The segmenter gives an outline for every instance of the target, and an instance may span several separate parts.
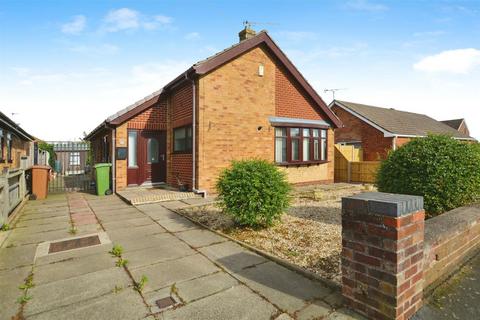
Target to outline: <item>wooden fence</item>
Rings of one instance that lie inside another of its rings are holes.
[[[363,153],[361,148],[355,148],[352,146],[335,145],[335,163],[334,178],[335,182],[345,182],[368,183],[374,183],[376,179],[376,173],[380,165],[380,161],[362,161],[362,157]]]
[[[26,187],[25,171],[21,169],[17,169],[13,170],[10,170],[0,175],[0,226],[7,222],[9,216],[13,210],[24,198],[27,192]]]

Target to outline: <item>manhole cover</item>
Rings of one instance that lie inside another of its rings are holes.
[[[93,235],[95,236],[90,236],[86,237],[67,240],[55,242],[50,243],[48,254],[53,253],[64,251],[81,248],[91,246],[97,245],[101,244],[101,242],[98,235]]]
[[[158,309],[164,309],[168,307],[172,306],[176,303],[174,299],[171,297],[167,297],[155,301],[156,305],[160,308]]]

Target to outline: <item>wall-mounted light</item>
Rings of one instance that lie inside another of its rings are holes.
[[[262,126],[258,126],[257,129],[257,131],[260,131],[264,128]]]
[[[262,77],[264,76],[264,65],[262,64],[260,64],[258,68],[258,75]]]

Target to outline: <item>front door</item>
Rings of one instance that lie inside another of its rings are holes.
[[[160,131],[156,132],[152,131],[142,131],[140,145],[142,145],[143,163],[143,181],[152,183],[165,182],[166,178],[166,136],[165,131]]]
[[[145,183],[152,183],[165,182],[166,178],[166,135],[165,131],[161,131],[129,130],[128,157],[129,155],[128,166],[127,180],[128,185],[141,185]]]

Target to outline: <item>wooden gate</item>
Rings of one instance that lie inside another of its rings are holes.
[[[368,183],[375,183],[376,177],[376,173],[381,162],[379,161],[363,161],[363,152],[361,148],[356,148],[353,146],[335,145],[335,161],[334,178],[335,182],[345,182]]]

